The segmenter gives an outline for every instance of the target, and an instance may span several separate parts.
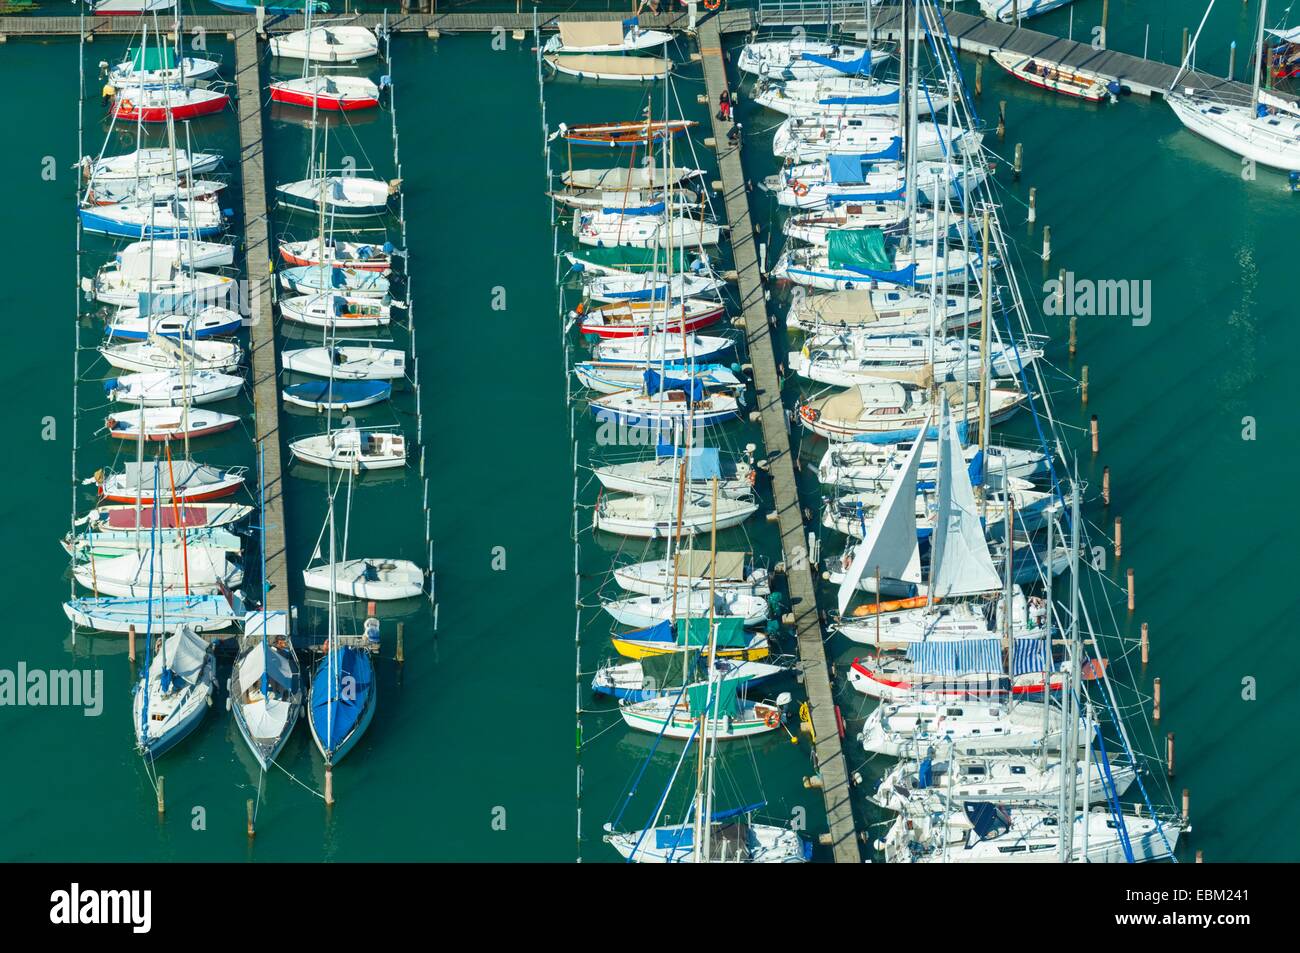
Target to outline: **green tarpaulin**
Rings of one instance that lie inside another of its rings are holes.
[[[644,687],[648,689],[677,689],[697,676],[697,666],[698,652],[693,650],[647,656],[641,660]],[[683,671],[687,675],[683,679]],[[684,660],[683,653],[687,656]]]
[[[678,645],[707,648],[710,640],[710,626],[708,617],[679,619],[676,626],[676,641]],[[716,647],[720,649],[744,648],[749,642],[745,632],[743,619],[729,617],[714,620],[717,627]]]
[[[739,709],[738,693],[749,680],[749,676],[742,676],[715,682],[711,685],[705,683],[689,686],[686,690],[688,698],[689,710],[692,716],[698,716],[707,712],[710,716],[719,717],[726,715],[735,715]]]
[[[148,70],[171,69],[175,68],[175,60],[174,51],[169,47],[165,47],[161,50],[155,47],[142,48],[131,51],[131,59],[134,70],[139,71]]]
[[[884,235],[881,229],[833,229],[828,232],[828,258],[830,267],[834,269],[855,268],[865,268],[873,270],[888,271],[893,270],[893,263],[885,248]]]

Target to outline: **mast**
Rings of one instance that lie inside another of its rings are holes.
[[[707,748],[707,779],[705,787],[704,841],[703,850],[706,859],[711,856],[711,843],[716,743],[716,734],[721,691],[719,682],[718,696],[712,699],[713,744],[709,746],[709,735],[706,731],[702,740],[701,753]],[[716,554],[718,479],[716,475],[712,479],[711,505],[712,509],[711,524],[709,598],[709,629],[710,633],[709,670],[711,679],[714,668],[713,657],[716,650],[715,586],[716,576]]]
[[[1071,483],[1072,508],[1071,513],[1071,574],[1070,597],[1071,602],[1068,679],[1063,696],[1062,755],[1062,777],[1058,826],[1060,833],[1060,861],[1067,864],[1072,859],[1077,765],[1078,725],[1078,710],[1076,694],[1079,688],[1079,631],[1080,591],[1079,538],[1079,507],[1076,477]]]
[[[1259,98],[1262,72],[1266,69],[1263,41],[1267,6],[1267,0],[1260,0],[1260,10],[1257,27],[1255,47],[1255,65],[1251,102],[1252,118],[1259,103]]]

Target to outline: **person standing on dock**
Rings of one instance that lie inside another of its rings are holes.
[[[719,107],[718,118],[722,121],[727,122],[731,121],[731,113],[732,105],[728,90],[724,89],[721,93],[719,99]]]

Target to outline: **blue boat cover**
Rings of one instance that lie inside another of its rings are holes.
[[[818,55],[807,53],[801,55],[802,60],[822,65],[848,75],[863,75],[871,72],[871,52],[867,51],[855,59],[847,61],[840,61]]]
[[[720,452],[718,448],[708,447],[694,448],[690,451],[688,472],[690,480],[708,480],[716,477],[721,478]]]
[[[191,292],[167,294],[159,293],[139,292],[136,297],[141,316],[147,316],[154,313],[165,314],[185,313],[194,310],[196,305],[195,295]]]
[[[663,213],[666,207],[665,203],[661,201],[651,205],[647,205],[631,207],[613,208],[603,208],[602,211],[607,214],[619,214],[631,216],[657,215]]]
[[[373,687],[374,670],[368,653],[346,646],[336,651],[332,674],[328,657],[318,663],[313,679],[311,695],[311,717],[314,733],[327,750],[335,751],[360,723]],[[332,723],[330,711],[332,702]],[[330,674],[334,677],[331,685]]]
[[[678,389],[686,392],[689,402],[700,401],[704,395],[703,383],[698,377],[692,378],[680,378],[665,374],[661,375],[656,369],[646,369],[644,376],[644,381],[646,392],[652,395],[662,391]]]
[[[347,403],[355,403],[361,400],[387,396],[391,391],[391,384],[383,381],[335,381],[321,380],[296,384],[285,388],[285,393],[300,399],[318,402]]]
[[[655,846],[657,850],[666,851],[673,851],[693,847],[693,828],[689,824],[681,827],[665,828],[656,828],[655,833]]]
[[[1045,670],[1055,672],[1056,666],[1048,651],[1045,638],[1027,637],[1025,638],[1016,638],[1013,643],[1012,677],[1033,673],[1041,673]]]
[[[819,103],[827,105],[887,105],[899,103],[899,94],[896,90],[894,93],[877,96],[834,96],[822,98]]]
[[[975,833],[981,840],[993,838],[1010,829],[1011,817],[1009,809],[985,802],[966,802],[965,812]]]
[[[831,180],[837,184],[859,184],[865,181],[865,169],[862,155],[830,155],[827,160]]]
[[[1001,640],[997,638],[963,639],[939,640],[910,643],[905,656],[912,661],[914,673],[924,675],[957,676],[995,673],[1000,674],[1003,670]]]
[[[905,197],[905,191],[901,188],[893,191],[881,192],[842,193],[829,195],[827,199],[828,204],[832,206],[844,204],[871,202],[902,202]]]

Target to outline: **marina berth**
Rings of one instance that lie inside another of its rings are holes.
[[[92,189],[98,182],[193,176],[213,172],[221,166],[222,155],[212,152],[191,152],[187,149],[172,150],[168,148],[143,147],[124,154],[94,158],[84,156],[80,164],[83,176]]]
[[[214,646],[188,627],[183,626],[160,640],[159,650],[151,659],[146,651],[146,672],[134,691],[132,710],[137,749],[150,760],[160,757],[194,732],[211,706],[216,690]],[[152,649],[152,639],[146,639],[146,645]]]
[[[354,218],[385,214],[389,209],[390,200],[397,190],[394,184],[386,181],[355,176],[331,175],[322,180],[317,178],[305,179],[276,186],[277,200],[282,207],[314,213],[318,213],[323,205],[326,214],[334,218]],[[312,264],[317,262],[309,260],[291,262],[295,264]]]
[[[612,572],[612,578],[623,590],[650,595],[662,595],[674,590],[703,589],[737,589],[766,597],[770,593],[769,572],[765,567],[753,566],[750,555],[740,552],[719,552],[712,554],[693,551],[679,552],[671,559],[657,559],[616,567]]]
[[[989,55],[999,66],[1018,79],[1031,85],[1069,96],[1099,103],[1110,95],[1106,81],[1096,74],[1085,70],[1070,68],[1042,59],[1006,51],[995,51]]]
[[[146,407],[173,407],[189,404],[197,405],[227,400],[240,394],[245,386],[243,378],[214,371],[193,371],[166,370],[124,375],[105,381],[105,390],[110,399]]]
[[[271,766],[288,741],[302,709],[305,693],[297,656],[290,643],[290,625],[286,612],[248,612],[244,620],[243,647],[231,671],[229,687],[232,715],[241,736],[263,770]]]
[[[208,595],[170,595],[140,598],[107,596],[75,598],[63,603],[64,613],[73,624],[81,628],[114,635],[127,635],[133,629],[141,633],[149,630],[170,635],[185,626],[198,635],[209,633],[221,634],[232,630],[244,616],[240,600],[228,592]]]
[[[736,67],[742,72],[769,80],[812,79],[827,77],[867,75],[889,58],[885,51],[854,44],[831,41],[822,41],[800,36],[789,39],[766,40],[746,43],[736,60]]]
[[[362,431],[352,427],[291,441],[288,446],[293,458],[301,462],[329,468],[356,472],[400,468],[406,466],[407,454],[405,437],[401,434],[379,431]]]
[[[694,121],[680,120],[658,120],[648,119],[643,122],[618,122],[581,124],[571,125],[561,122],[552,137],[577,145],[604,147],[636,147],[681,135],[699,124]],[[666,169],[676,168],[667,165]]]
[[[223,469],[185,460],[173,460],[170,465],[166,462],[125,463],[120,471],[98,475],[89,482],[98,486],[102,499],[117,503],[152,504],[156,499],[165,503],[178,502],[197,503],[220,499],[234,493],[242,487],[248,471],[241,467]]]
[[[548,39],[542,49],[542,54],[601,54],[634,52],[662,47],[672,39],[672,34],[662,31],[643,28],[637,16],[620,22],[579,22],[559,21],[557,34]]]
[[[155,312],[143,315],[138,307],[120,308],[105,324],[105,339],[110,344],[121,341],[155,342],[172,339],[190,346],[207,343],[206,339],[237,334],[245,324],[238,313],[227,308],[212,306],[190,313]]]
[[[591,346],[592,361],[640,365],[644,367],[662,362],[672,364],[693,362],[698,365],[714,363],[735,352],[735,342],[730,338],[718,336],[655,330],[638,336],[599,337]]]
[[[329,292],[295,296],[280,298],[279,305],[281,316],[284,320],[315,327],[329,328],[333,330],[379,328],[391,322],[391,309],[389,305],[377,303],[370,297],[357,297]]]
[[[283,350],[281,358],[283,369],[292,372],[343,381],[350,380],[400,380],[406,376],[406,354],[399,349],[378,347],[372,344],[356,344]]]
[[[593,515],[592,528],[608,533],[638,538],[663,539],[679,533],[689,535],[708,531],[715,524],[719,530],[739,525],[759,510],[758,502],[750,500],[721,500],[716,507],[697,499],[687,498],[681,506],[660,496],[648,494],[606,495],[600,497]]]
[[[323,241],[316,237],[302,241],[283,241],[278,245],[281,258],[288,264],[296,266],[326,266],[387,273],[393,266],[393,258],[397,253],[391,243],[373,243],[357,241],[338,241],[331,238]]]
[[[151,84],[147,85],[129,85],[118,88],[111,109],[112,118],[119,121],[151,123],[164,123],[170,120],[183,121],[214,115],[226,109],[230,102],[229,94],[217,89],[171,84]]]
[[[327,76],[317,76],[273,82],[269,85],[270,97],[273,102],[323,110],[345,112],[375,108],[379,105],[380,87],[368,78],[339,75]]]
[[[286,34],[272,35],[269,40],[271,55],[275,57],[297,59],[323,63],[352,63],[377,56],[379,52],[379,41],[372,31],[364,27],[329,23],[316,25],[310,28]]]
[[[874,116],[820,117],[789,117],[777,127],[773,139],[773,154],[798,162],[809,162],[827,158],[832,155],[875,154],[898,151],[901,147],[901,136],[897,118],[889,115]],[[962,151],[978,151],[981,134],[969,132],[960,127],[930,121],[918,127],[914,157],[923,160],[937,160]]]
[[[665,77],[672,69],[672,61],[656,57],[644,56],[613,56],[604,54],[548,53],[542,58],[550,67],[559,73],[580,78],[620,82],[651,82]]]
[[[656,334],[679,335],[690,335],[719,321],[725,314],[726,309],[722,303],[699,299],[689,299],[681,301],[666,302],[646,301],[624,301],[574,311],[571,315],[584,335],[594,335],[601,339],[602,347],[606,341],[645,337]],[[599,351],[600,359],[615,359],[610,350]],[[685,350],[691,351],[699,346],[688,339]],[[658,352],[660,358],[667,359],[665,352]]]

